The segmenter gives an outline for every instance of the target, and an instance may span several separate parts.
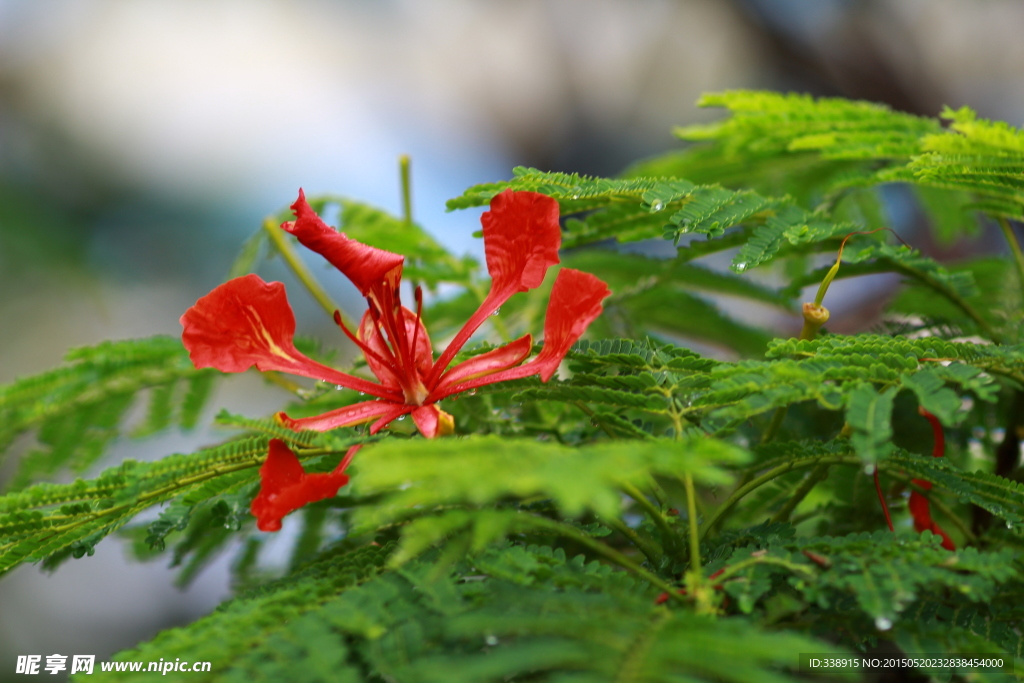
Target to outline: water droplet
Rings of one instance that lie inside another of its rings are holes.
[[[335,385],[335,390],[340,391],[344,389],[345,388],[341,385]]]
[[[476,395],[477,391],[476,389],[471,389],[470,391],[466,392],[468,395],[472,396]]]
[[[654,203],[651,207],[651,212],[656,212],[661,211],[664,207],[664,203],[659,200]]]
[[[499,643],[499,639],[493,635],[488,635],[485,640],[486,644],[489,646],[495,646]]]
[[[1010,522],[1006,522],[1006,528],[1009,529],[1013,529],[1013,524]]]
[[[494,310],[492,314],[493,315],[498,315],[500,312],[500,306],[499,308]]]
[[[572,196],[572,199],[576,200],[579,199],[579,194],[574,193]]]
[[[365,396],[366,395],[365,392],[359,392],[360,397],[361,396]]]
[[[406,416],[404,415],[403,415],[396,418],[400,421],[405,420]]]
[[[881,631],[886,631],[892,628],[892,621],[887,618],[879,616],[875,620],[875,624],[877,629]]]
[[[873,464],[868,464],[864,466],[864,473],[867,475],[873,475],[875,470],[875,465]]]
[[[747,269],[747,263],[743,262],[742,262],[735,264],[734,268],[737,272],[741,272]]]

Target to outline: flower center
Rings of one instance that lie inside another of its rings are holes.
[[[408,385],[403,387],[404,396],[407,404],[411,405],[422,406],[430,391],[425,387],[417,372],[415,378]]]

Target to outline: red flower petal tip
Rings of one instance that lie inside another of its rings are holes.
[[[543,366],[540,376],[546,383],[556,371],[559,364],[573,344],[583,335],[590,323],[600,315],[603,309],[603,300],[611,293],[606,283],[590,273],[564,268],[559,272],[553,287],[545,321],[544,347],[535,362]]]
[[[257,527],[263,531],[277,531],[281,529],[283,517],[307,504],[335,496],[338,490],[348,482],[349,477],[340,471],[311,474],[305,472],[294,453],[281,440],[271,439],[267,458],[260,469],[261,487],[259,493],[252,502],[250,511],[257,519]]]
[[[309,205],[301,188],[298,198],[291,208],[297,220],[284,223],[281,227],[297,237],[304,246],[320,254],[339,270],[366,296],[379,286],[386,284],[396,289],[400,281],[404,257],[397,254],[363,244],[328,226]]]
[[[507,189],[494,197],[490,204],[490,209],[481,216],[484,237],[487,267],[493,281],[492,290],[528,291],[541,285],[548,267],[559,263],[558,251],[560,246],[559,206],[556,200],[538,193]]]
[[[183,327],[182,340],[195,367],[213,367],[226,372],[242,372],[255,365],[263,370],[276,369],[281,365],[292,366],[302,357],[293,346],[295,320],[287,300],[283,284],[278,282],[267,283],[254,273],[225,282],[199,300],[181,316],[180,321]]]

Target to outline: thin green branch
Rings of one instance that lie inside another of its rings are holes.
[[[669,598],[684,604],[687,602],[686,598],[678,593],[676,588],[663,579],[642,567],[629,558],[613,548],[592,538],[575,527],[557,521],[531,514],[525,514],[521,517],[529,524],[538,528],[545,529],[563,537],[571,539],[590,549],[614,563],[642,578],[668,594]]]
[[[653,566],[658,566],[659,556],[664,552],[656,543],[641,536],[621,520],[616,518],[601,518],[599,522],[620,533],[625,537],[639,549]]]
[[[794,492],[790,496],[785,503],[771,519],[771,521],[776,523],[789,521],[791,514],[795,509],[818,483],[826,478],[828,473],[828,465],[819,465],[805,478]]]
[[[790,471],[819,464],[860,464],[861,462],[857,456],[852,454],[841,456],[818,456],[789,461],[770,470],[739,487],[714,511],[704,525],[704,536],[714,526],[716,522],[740,500],[748,494],[762,485]]]
[[[639,506],[643,509],[651,520],[658,528],[663,538],[663,542],[665,546],[670,552],[677,548],[677,541],[675,533],[665,520],[663,515],[638,488],[628,483],[622,483],[619,488],[636,501]]]
[[[1018,274],[1019,281],[1019,285],[1024,291],[1024,253],[1013,229],[1008,220],[1004,217],[1000,216],[997,221],[1005,236],[1008,244],[1013,255]]]
[[[762,445],[771,441],[777,434],[785,418],[787,410],[787,406],[779,406],[774,412],[771,420],[760,441]]]
[[[400,181],[402,196],[403,219],[407,226],[411,225],[413,221],[412,214],[410,166],[411,160],[409,155],[404,154],[399,156],[400,176]]]
[[[683,481],[686,493],[689,522],[690,566],[691,571],[699,573],[701,567],[699,527],[696,508],[696,495],[692,475],[688,472],[683,475]]]
[[[755,556],[729,566],[723,570],[721,574],[714,578],[716,583],[723,583],[727,581],[737,574],[749,567],[761,564],[767,564],[776,565],[787,569],[796,574],[800,574],[807,578],[814,578],[816,572],[811,567],[791,562],[781,558],[764,555],[762,556]]]

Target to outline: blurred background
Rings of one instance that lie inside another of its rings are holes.
[[[1024,4],[1016,0],[437,0],[250,1],[0,0],[0,383],[53,367],[70,347],[112,339],[179,333],[178,316],[223,279],[240,245],[266,215],[292,203],[300,186],[310,193],[335,192],[399,211],[397,155],[412,155],[415,217],[454,252],[482,255],[476,212],[444,213],[444,201],[475,183],[507,178],[514,165],[601,175],[617,174],[631,161],[676,147],[670,127],[720,116],[693,106],[701,92],[737,88],[768,88],[874,100],[917,114],[936,115],[943,105],[969,105],[985,117],[1024,123]],[[51,576],[27,565],[0,580],[0,680],[12,679],[16,654],[96,654],[99,661],[167,627],[207,613],[228,594],[227,557],[212,567],[185,593],[172,587],[173,573],[158,563],[127,562],[121,541],[109,538],[91,558],[70,561]],[[224,383],[211,404],[254,416],[276,409],[282,397],[250,376]],[[128,457],[156,457],[211,442],[218,434],[205,430],[119,446],[102,465]],[[293,288],[300,332],[335,334],[305,294]],[[359,305],[340,277],[329,283],[340,300]],[[264,277],[288,279],[267,266]]]

